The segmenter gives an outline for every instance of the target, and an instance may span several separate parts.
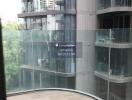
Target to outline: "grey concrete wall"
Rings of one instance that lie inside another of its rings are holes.
[[[93,71],[94,73],[95,59],[95,49],[94,45],[95,39],[95,30],[97,25],[96,16],[97,18],[95,11],[96,13],[96,0],[77,0],[77,35],[76,33],[77,38],[77,42],[82,42],[82,48],[76,48],[78,49],[82,49],[82,57],[80,58],[76,58],[76,71],[77,75],[76,80],[76,89],[79,90],[86,92],[93,93],[95,93],[94,89],[95,85],[95,81],[94,79],[95,77]],[[78,54],[80,52],[77,52],[77,56]]]
[[[96,16],[97,18],[96,13],[96,0],[77,0],[77,30],[90,30],[88,29],[92,30],[90,29],[96,29],[97,24],[96,21]]]

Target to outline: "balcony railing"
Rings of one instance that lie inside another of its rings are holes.
[[[28,65],[32,70],[33,68],[31,67],[35,66],[39,68],[44,70],[57,72],[70,73],[74,73],[75,67],[76,66],[70,66],[70,65],[66,67],[67,66],[64,66],[66,62],[64,57],[60,57],[59,54],[63,52],[61,52],[61,47],[59,48],[58,49],[57,45],[65,44],[64,31],[46,31],[34,30],[30,31],[24,30],[26,31],[21,31],[21,42],[23,50],[23,65]],[[71,58],[71,60],[75,58],[72,58],[68,57],[69,61]],[[75,65],[73,61],[71,61],[72,65]],[[74,41],[69,41],[69,44],[73,42]],[[67,32],[68,34],[68,31]]]
[[[116,94],[110,93],[110,100],[124,100],[118,96],[114,95]]]
[[[59,6],[57,5],[55,5],[54,1],[52,5],[48,5],[44,2],[40,2],[40,5],[33,5],[35,4],[31,1],[32,2],[23,2],[22,11],[23,12],[39,12],[49,10],[60,10]]]
[[[109,66],[110,65],[103,63],[101,63],[101,62],[97,64],[96,67],[96,71],[98,71],[104,74],[108,74],[117,76],[128,77],[132,76],[132,72],[130,70],[129,72],[130,66],[125,65],[127,66],[123,65],[125,66],[116,65],[115,66],[113,65],[112,64],[110,69]]]
[[[102,30],[104,29],[100,30],[97,30],[96,33],[96,43],[103,43],[107,44],[112,43],[131,43],[132,41],[132,34],[131,36],[132,32],[132,29],[126,29],[128,28],[124,29],[125,28],[121,29],[120,28],[118,29],[106,29]]]
[[[132,7],[132,0],[97,0],[98,2],[98,8],[99,10],[113,7]]]
[[[69,47],[68,46],[64,47],[63,46],[67,45],[68,41],[65,41],[64,35],[65,37],[64,31],[54,30],[49,31],[39,30],[14,30],[16,31],[10,30],[3,30],[4,37],[3,41],[4,47],[5,60],[6,72],[7,74],[9,70],[9,72],[8,76],[6,73],[7,79],[7,90],[8,92],[12,91],[27,90],[38,88],[49,88],[51,87],[74,88],[75,67],[75,56],[70,55],[68,56],[63,54],[67,53],[67,54],[71,53],[75,53],[75,48]],[[74,50],[73,52],[63,51],[65,50],[69,50],[69,48]],[[73,38],[69,36],[68,38],[72,40],[73,42]],[[72,83],[68,83],[70,78],[71,82],[72,80]],[[66,34],[71,32],[70,31],[66,31]],[[72,43],[70,40],[68,44]],[[71,34],[73,33],[72,31]],[[63,45],[62,47],[60,46]],[[9,76],[9,81],[8,79]],[[67,85],[70,84],[72,85]]]
[[[131,53],[132,53],[131,51],[132,49],[119,49],[111,48],[97,47],[96,50],[97,58],[96,56],[96,61],[97,61],[95,70],[102,73],[103,74],[117,76],[128,77],[132,76],[131,65],[130,63],[132,62],[128,60],[131,59]]]
[[[61,46],[66,47],[65,42],[71,41],[69,42],[74,44],[75,40],[75,30],[71,31],[71,30],[59,31],[55,31],[33,30],[28,30],[18,31],[4,30],[3,33],[3,39],[4,53],[5,61],[7,92],[9,93],[28,90],[39,90],[43,88],[68,88],[75,89],[76,83],[77,85],[75,77],[85,78],[83,79],[84,81],[87,77],[84,76],[91,76],[91,74],[94,78],[93,72],[94,74],[93,69],[89,70],[90,69],[87,69],[88,64],[86,63],[88,60],[82,57],[85,56],[81,54],[83,48],[84,49],[88,47],[89,46],[93,46],[94,48],[94,38],[95,30],[85,31],[78,31],[78,34],[81,39],[79,42],[81,43],[79,47],[77,48],[81,51],[77,51],[79,55],[77,55],[77,58],[83,58],[81,65],[83,62],[86,66],[84,70],[75,71],[75,64],[76,58],[75,60],[73,56],[69,56],[65,58],[62,56],[63,57],[58,57],[56,56],[57,52],[55,51],[59,50],[59,49],[55,47],[59,47],[59,43],[60,43],[64,44]],[[96,64],[100,66],[95,70],[97,70],[108,73],[109,71],[108,66],[108,59],[104,58],[102,62],[102,59],[97,61],[99,62]],[[96,86],[102,87],[100,88],[105,90],[104,85],[98,85],[98,82]],[[107,57],[108,50],[104,53],[100,53],[101,55],[106,54],[105,57]],[[89,87],[85,86],[84,85],[84,89]],[[72,46],[66,46],[71,48],[73,45],[71,44]],[[109,72],[113,73],[113,70]],[[104,95],[105,98],[108,95]],[[88,39],[89,36],[93,36],[91,37]],[[107,94],[108,91],[104,92]],[[123,91],[119,91],[117,92],[121,92]],[[114,97],[114,99],[116,98],[118,97]],[[89,40],[91,41],[86,41]],[[62,51],[64,50],[63,48]],[[95,91],[98,89],[94,90]]]
[[[57,11],[66,12],[64,11],[69,12],[70,12],[70,11],[75,13],[76,11],[76,1],[75,0],[71,0],[67,2],[66,2],[63,0],[53,0],[53,2],[48,5],[47,4],[46,2],[42,1],[41,1],[38,3],[37,3],[33,1],[27,2],[28,1],[25,2],[23,1],[22,11],[23,13],[28,12],[43,12],[43,11],[45,12],[48,11],[46,12],[51,11],[55,11],[53,12]]]

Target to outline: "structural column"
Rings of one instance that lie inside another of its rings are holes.
[[[94,46],[95,40],[95,31],[97,26],[96,5],[96,0],[77,0],[77,27],[76,42],[81,42],[82,44],[82,48],[76,48],[77,55],[80,55],[79,49],[82,49],[82,56],[76,58],[76,89],[81,91],[88,92],[93,94],[96,92],[94,91],[95,83],[94,71],[95,63],[95,44]]]

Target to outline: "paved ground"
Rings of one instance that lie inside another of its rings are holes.
[[[77,93],[72,92],[58,91],[46,91],[42,92],[38,92],[25,94],[16,96],[8,97],[7,100],[95,100],[87,96],[82,95]]]

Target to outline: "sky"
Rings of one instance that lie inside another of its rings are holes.
[[[17,22],[18,21],[17,14],[21,12],[21,7],[22,9],[21,4],[21,0],[0,0],[0,16],[2,20],[2,23],[13,22]]]

